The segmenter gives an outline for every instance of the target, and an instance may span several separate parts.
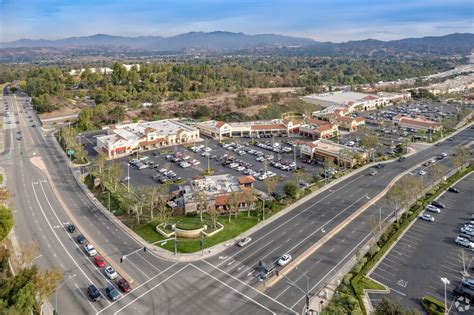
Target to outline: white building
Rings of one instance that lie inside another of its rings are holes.
[[[309,103],[322,106],[326,108],[346,108],[349,112],[358,111],[363,111],[376,109],[377,107],[381,107],[389,105],[394,102],[407,100],[411,97],[409,93],[379,93],[378,95],[349,91],[337,91],[320,94],[313,94],[305,96],[301,99]]]
[[[199,129],[201,133],[215,139],[221,140],[226,137],[228,138],[237,136],[242,137],[246,136],[251,137],[258,137],[262,135],[279,135],[291,133],[299,127],[299,125],[294,125],[292,121],[288,120],[274,119],[275,120],[240,122],[225,122],[213,120],[201,122],[197,123],[195,127]]]
[[[107,130],[107,135],[97,137],[97,150],[104,153],[110,159],[126,156],[139,151],[140,152],[170,146],[188,143],[193,143],[200,140],[199,135],[199,130],[195,128],[183,123],[178,119],[169,119],[164,120],[109,126],[103,129]]]

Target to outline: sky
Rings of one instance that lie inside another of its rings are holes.
[[[158,35],[166,37],[192,31],[221,31],[242,32],[248,34],[272,33],[311,38],[315,40],[338,42],[371,38],[383,40],[474,32],[474,2],[470,0],[376,0],[183,0],[137,0],[133,1],[115,0],[62,0],[0,0],[0,42],[11,41],[24,38],[35,39],[57,39],[75,36],[84,36],[98,34],[105,34],[125,36],[143,36]]]

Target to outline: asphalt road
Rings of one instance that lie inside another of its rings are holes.
[[[387,297],[402,304],[404,307],[422,310],[421,298],[426,294],[434,297],[444,302],[444,286],[440,278],[445,277],[451,282],[447,287],[447,304],[451,309],[450,313],[456,313],[457,309],[453,306],[455,299],[452,291],[461,281],[463,277],[461,273],[464,269],[464,264],[468,272],[474,264],[474,256],[472,251],[465,249],[454,243],[455,237],[459,235],[459,230],[462,225],[469,220],[473,211],[474,197],[472,193],[474,189],[474,172],[455,185],[460,190],[459,194],[448,192],[436,199],[447,206],[438,214],[432,214],[435,218],[434,223],[421,220],[415,222],[391,250],[372,273],[370,277],[389,287],[390,291]],[[370,294],[372,303],[376,305],[385,294]]]
[[[145,253],[140,250],[141,245],[99,211],[78,186],[67,164],[67,160],[55,143],[51,134],[30,126],[24,116],[21,112],[19,128],[23,131],[23,139],[19,142],[12,136],[17,129],[5,130],[6,154],[2,155],[1,164],[7,171],[8,183],[15,205],[16,233],[23,242],[35,239],[41,245],[41,256],[35,262],[42,266],[60,265],[66,272],[77,275],[66,282],[58,292],[58,308],[60,313],[80,314],[89,313],[181,313],[281,313],[300,312],[304,304],[303,294],[281,281],[263,292],[256,290],[262,286],[255,278],[255,268],[259,260],[272,261],[287,251],[295,257],[304,251],[379,192],[399,173],[443,151],[448,152],[458,145],[471,141],[474,136],[474,129],[468,129],[456,136],[455,141],[448,141],[437,147],[430,147],[403,161],[389,164],[374,177],[368,176],[365,172],[351,176],[285,215],[265,226],[253,235],[253,242],[243,248],[232,246],[222,253],[206,260],[190,263],[168,261],[157,257],[149,251]],[[379,213],[375,205],[364,212],[299,266],[308,276],[312,292],[316,292],[350,257],[356,248],[365,242],[370,234],[369,218]],[[94,267],[91,259],[85,256],[73,239],[77,234],[69,235],[65,230],[69,217],[49,185],[54,186],[79,226],[80,231],[97,244],[100,255],[117,264],[122,255],[136,251],[119,266],[134,279],[133,290],[114,303],[104,299],[98,303],[92,303],[85,295],[87,286],[93,282],[102,290],[108,282],[102,271]],[[42,158],[52,178],[52,183],[29,161],[34,155]],[[295,269],[287,275],[301,287],[306,287],[306,278]],[[13,96],[7,96],[10,107],[18,111],[23,99]],[[382,216],[387,217],[389,211],[382,208]]]

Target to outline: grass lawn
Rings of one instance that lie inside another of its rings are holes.
[[[205,244],[205,248],[210,247],[222,242],[224,242],[237,236],[258,223],[256,215],[251,213],[250,217],[248,217],[246,212],[244,213],[240,213],[237,218],[232,217],[231,222],[228,222],[228,214],[218,218],[218,221],[224,225],[224,230],[211,237],[207,238]],[[198,215],[173,217],[170,221],[171,224],[176,224],[179,228],[188,229],[198,228],[204,224],[211,226],[210,218],[204,213],[202,224]],[[134,231],[148,242],[153,243],[165,239],[162,235],[157,232],[155,228],[159,223],[159,221],[153,221],[145,225],[134,229]],[[192,253],[200,250],[200,239],[178,239],[178,252],[183,253]],[[174,252],[174,241],[169,241],[161,247]]]

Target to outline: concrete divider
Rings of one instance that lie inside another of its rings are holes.
[[[318,241],[299,256],[287,265],[283,270],[279,271],[279,276],[270,278],[269,280],[265,282],[265,287],[270,287],[277,283],[281,279],[285,277],[281,277],[281,275],[285,276],[315,252],[321,247],[328,241],[371,206],[376,202],[382,198],[386,193],[400,178],[418,167],[418,165],[416,165],[411,168],[393,178],[391,182],[382,191],[361,207],[354,212],[346,219],[326,234]]]

